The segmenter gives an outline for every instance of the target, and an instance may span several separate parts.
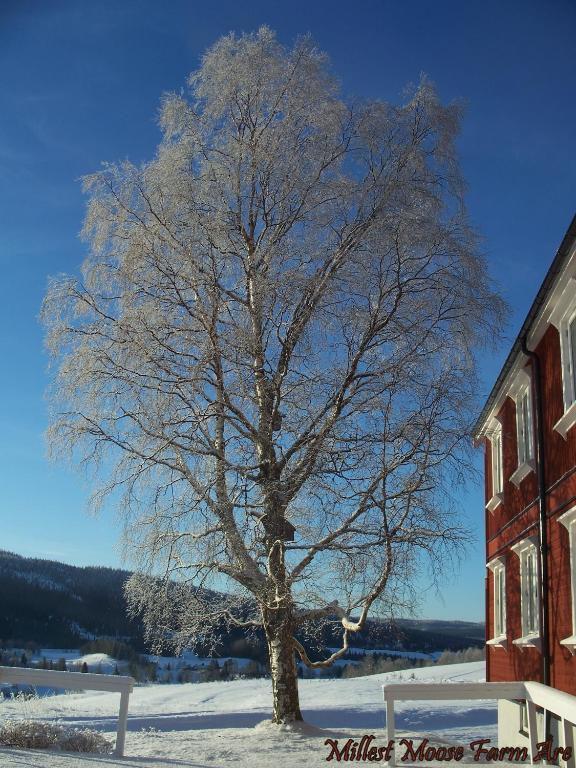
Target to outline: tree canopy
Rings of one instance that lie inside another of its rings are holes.
[[[373,604],[392,606],[415,576],[422,551],[434,556],[464,536],[451,504],[452,488],[464,478],[477,385],[475,352],[498,334],[505,307],[490,281],[464,207],[463,186],[454,145],[461,115],[458,105],[443,106],[427,79],[411,89],[401,105],[345,99],[323,53],[306,37],[286,49],[267,27],[255,33],[222,37],[204,56],[200,68],[189,77],[189,93],[164,95],[160,116],[163,137],[154,159],[138,167],[128,162],[107,165],[83,181],[89,202],[83,232],[89,247],[80,278],[60,277],[51,282],[44,307],[49,346],[57,361],[50,440],[53,448],[99,467],[96,501],[111,494],[123,511],[130,554],[142,572],[131,581],[131,605],[145,613],[151,634],[186,641],[205,635],[213,622],[262,623],[268,640],[274,684],[276,721],[299,717],[293,652],[310,662],[295,634],[324,616],[341,622],[344,649],[350,633],[361,629]]]

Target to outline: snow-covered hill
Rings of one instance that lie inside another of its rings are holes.
[[[31,558],[0,550],[0,637],[12,639],[12,645],[23,645],[29,641],[63,647],[72,647],[100,636],[123,638],[130,637],[140,641],[142,632],[140,623],[127,618],[123,593],[123,587],[130,574],[124,570],[96,567],[78,567],[54,561]]]
[[[136,688],[131,698],[126,752],[131,768],[198,768],[234,766],[260,768],[268,766],[293,768],[323,766],[330,751],[325,739],[338,739],[341,746],[349,738],[358,739],[364,734],[374,734],[377,745],[385,745],[382,683],[415,681],[442,682],[479,681],[484,679],[484,662],[474,662],[460,665],[437,666],[346,680],[305,680],[300,683],[301,703],[307,726],[299,732],[288,732],[266,724],[270,717],[271,688],[269,679],[177,685],[150,685]],[[434,741],[466,745],[474,738],[496,738],[496,710],[494,702],[487,701],[411,702],[397,704],[397,728],[414,740],[428,735]],[[0,716],[18,716],[55,720],[72,725],[97,729],[113,737],[118,709],[118,696],[114,694],[87,692],[20,703],[8,701],[0,704]],[[25,753],[0,749],[0,766],[36,768],[109,768],[123,764],[114,759],[40,753]]]

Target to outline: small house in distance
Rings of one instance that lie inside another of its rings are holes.
[[[576,216],[566,233],[475,426],[475,442],[485,448],[486,581],[487,681],[536,681],[576,696]],[[499,706],[499,731],[501,744],[522,744],[528,733],[525,704],[503,700]],[[553,733],[558,727],[541,713],[538,728],[539,733]]]

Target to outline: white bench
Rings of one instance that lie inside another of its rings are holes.
[[[536,708],[540,707],[557,715],[560,720],[560,736],[564,746],[572,746],[572,730],[576,722],[576,697],[537,682],[525,681],[510,681],[512,682],[454,683],[430,683],[387,684],[382,686],[386,711],[386,728],[388,741],[395,739],[395,718],[394,701],[434,700],[501,700],[525,700],[527,705],[530,757],[532,765],[537,752],[537,743]],[[571,757],[566,762],[567,768],[576,768],[575,757],[573,752]],[[391,768],[395,765],[395,757],[393,749],[388,764]]]
[[[128,676],[110,675],[37,669],[0,666],[0,683],[18,684],[68,690],[91,690],[117,692],[121,693],[118,724],[114,754],[119,757],[123,757],[127,722],[129,696],[133,689],[134,679]]]

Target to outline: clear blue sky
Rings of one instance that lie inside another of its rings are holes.
[[[111,508],[95,520],[85,515],[86,484],[75,472],[46,462],[43,435],[47,420],[47,364],[37,317],[49,274],[77,271],[85,250],[77,237],[85,207],[77,179],[105,162],[128,158],[137,162],[150,158],[160,137],[155,121],[161,92],[179,89],[205,49],[228,31],[251,31],[266,22],[288,44],[301,32],[310,32],[330,57],[347,93],[397,101],[405,85],[426,72],[436,84],[443,100],[464,99],[467,111],[459,144],[464,172],[469,185],[468,203],[472,221],[483,236],[483,248],[513,310],[508,337],[513,339],[576,208],[576,54],[576,4],[571,0],[356,0],[352,3],[335,0],[245,2],[117,1],[0,0],[0,351],[0,548],[77,564],[119,565],[118,528]],[[477,541],[456,576],[447,580],[442,600],[432,592],[424,597],[422,616],[482,620],[484,595],[483,500],[474,487],[461,505],[477,533]],[[510,345],[506,341],[498,355],[485,359],[483,393],[487,394]]]

